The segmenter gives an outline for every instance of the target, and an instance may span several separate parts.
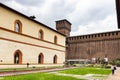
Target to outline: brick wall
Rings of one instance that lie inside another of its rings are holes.
[[[120,48],[119,50],[120,46],[120,31],[115,31],[111,32],[107,32],[103,33],[92,34],[86,35],[76,36],[68,37],[67,39],[67,43],[66,58],[69,59],[85,59],[100,58],[102,59],[106,57],[110,60],[117,58],[120,58]]]

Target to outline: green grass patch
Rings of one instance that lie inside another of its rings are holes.
[[[2,80],[85,80],[83,79],[78,79],[71,77],[64,76],[60,76],[52,74],[44,73],[34,73],[32,74],[27,74],[23,75],[13,76],[3,77],[4,79]]]
[[[90,74],[100,74],[107,75],[111,73],[111,70],[110,69],[98,68],[90,68],[84,67],[86,68],[78,68],[67,70],[59,71],[60,73],[73,74],[81,75]]]
[[[15,71],[19,71],[28,70],[26,71],[33,70],[41,70],[46,69],[59,68],[63,68],[61,66],[57,66],[47,67],[34,67],[36,66],[32,67],[26,68],[28,67],[24,68],[10,68],[0,69],[0,72],[6,72]]]

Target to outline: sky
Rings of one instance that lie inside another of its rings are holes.
[[[6,5],[28,16],[30,16],[34,15],[36,18],[36,20],[56,30],[55,21],[59,20],[66,19],[71,23],[72,23],[71,30],[72,28],[71,35],[71,36],[80,35],[82,35],[105,32],[111,31],[118,30],[117,25],[116,8],[115,4],[115,0],[0,0],[0,2],[1,2]]]

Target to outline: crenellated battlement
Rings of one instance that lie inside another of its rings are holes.
[[[68,36],[67,41],[71,43],[74,42],[80,42],[93,41],[106,40],[115,39],[120,38],[120,31],[114,31],[110,32],[106,32],[93,34],[84,35],[76,36],[69,37]]]

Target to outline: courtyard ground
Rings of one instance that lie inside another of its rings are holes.
[[[1,63],[0,68],[0,69],[9,68],[26,68],[27,66],[27,64],[21,65],[18,64],[18,65],[13,64],[15,65],[2,65]],[[45,68],[50,67],[54,66],[52,67],[57,66],[63,66],[65,64],[41,64],[37,65],[39,64],[35,65],[31,65],[30,63],[29,67],[47,67]]]
[[[120,80],[120,67],[117,67],[117,70],[116,70],[114,75],[110,74],[106,80]]]
[[[120,75],[119,77],[120,73],[120,68],[116,68],[118,69],[116,70],[114,75],[111,75],[111,73],[108,77],[108,75],[105,75],[101,74],[103,75],[99,74],[101,75],[95,74],[91,74],[81,75],[73,74],[59,73],[59,70],[64,70],[69,69],[71,68],[56,68],[52,69],[44,70],[35,71],[21,72],[13,72],[9,73],[11,72],[7,73],[3,73],[3,75],[1,72],[0,77],[1,75],[0,80],[4,80],[4,77],[7,76],[13,76],[14,78],[14,75],[26,74],[31,73],[47,72],[48,74],[49,76],[49,74],[52,75],[60,76],[71,77],[75,78],[79,80],[83,80],[81,79],[86,80],[120,80]]]

